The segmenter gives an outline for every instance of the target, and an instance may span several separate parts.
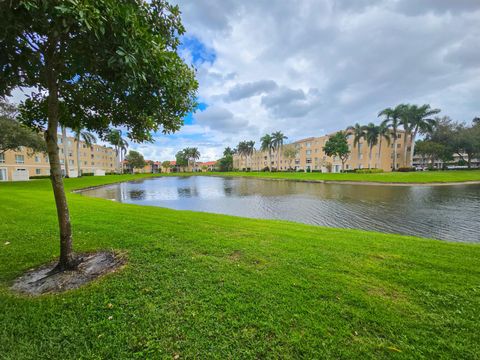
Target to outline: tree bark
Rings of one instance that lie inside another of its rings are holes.
[[[393,135],[394,135],[394,139],[393,143],[394,147],[394,151],[393,168],[394,166],[393,171],[396,171],[397,167],[397,135],[396,130]]]
[[[403,143],[404,149],[404,165],[405,167],[409,166],[407,164],[407,141],[408,137],[407,132],[405,132],[404,137],[404,145]]]
[[[63,184],[58,144],[58,138],[57,134],[59,122],[59,110],[58,87],[56,75],[51,67],[47,65],[47,79],[49,95],[48,96],[48,125],[45,137],[50,164],[51,180],[57,211],[60,234],[60,257],[59,262],[56,268],[61,271],[74,269],[77,265],[72,248],[72,232],[69,211]]]
[[[411,140],[411,144],[410,161],[410,167],[413,167],[414,147],[415,149],[415,140],[417,132],[416,131],[412,133]]]

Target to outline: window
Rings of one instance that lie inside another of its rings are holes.
[[[24,155],[15,155],[15,159],[17,164],[24,164]]]
[[[314,152],[317,153],[318,153],[318,149],[315,149]]]
[[[40,175],[41,173],[41,169],[37,169],[39,168],[35,169],[35,173],[36,175]]]
[[[0,163],[5,163],[5,157],[3,153],[1,154],[0,155]]]
[[[38,163],[41,161],[39,156],[35,156],[35,162]]]
[[[311,150],[306,150],[306,155],[311,155]]]
[[[306,161],[307,164],[311,164],[312,163],[312,159],[311,158],[307,158]]]
[[[69,165],[74,165],[74,160],[69,160]]]
[[[307,142],[306,145],[307,148],[310,148],[311,147],[311,143],[309,142]]]

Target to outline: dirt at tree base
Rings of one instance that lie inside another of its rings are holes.
[[[28,271],[17,279],[15,281],[11,288],[13,291],[28,295],[40,295],[48,293],[58,293],[77,288],[105,274],[113,272],[125,263],[125,258],[112,252],[104,251],[100,252],[85,254],[77,254],[80,262],[76,270],[70,271],[56,271],[55,268],[58,262],[54,262]]]

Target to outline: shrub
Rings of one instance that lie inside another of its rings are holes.
[[[413,172],[417,170],[413,167],[401,167],[396,170],[399,172]]]
[[[265,167],[260,171],[267,172],[269,171],[269,167],[267,166]]]
[[[36,176],[31,176],[28,178],[33,179],[46,179],[51,177],[48,175],[38,175]]]
[[[355,172],[359,174],[364,174],[379,173],[383,173],[383,169],[373,168],[371,169],[356,169]]]
[[[81,177],[82,175],[82,177],[85,176],[94,176],[94,173],[82,173]]]

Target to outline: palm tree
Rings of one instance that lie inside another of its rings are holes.
[[[268,165],[269,171],[271,171],[271,154],[273,147],[273,139],[271,135],[270,134],[266,134],[260,139],[261,143],[261,150],[264,151],[268,151],[269,156],[269,160]]]
[[[96,143],[96,137],[91,133],[86,131],[82,131],[82,129],[78,128],[74,129],[77,157],[77,176],[81,176],[80,150],[80,141],[83,141],[86,145],[90,147],[93,143]]]
[[[106,135],[105,140],[108,141],[114,147],[117,160],[117,166],[115,167],[122,165],[122,159],[124,155],[125,155],[127,151],[128,145],[127,141],[123,138],[122,139],[122,134],[120,130],[116,129],[113,129]],[[121,166],[121,168],[120,172],[124,173],[123,172],[123,166]]]
[[[384,121],[380,124],[386,126],[390,129],[391,135],[393,138],[393,146],[394,150],[393,155],[393,170],[395,171],[397,168],[397,149],[398,129],[400,125],[400,116],[404,105],[397,105],[394,109],[390,108],[387,108],[381,111],[378,115],[378,117],[383,116],[385,117]]]
[[[442,110],[438,109],[432,109],[429,104],[425,104],[421,106],[414,105],[410,105],[407,111],[411,138],[410,161],[410,165],[413,165],[413,160],[415,141],[417,134],[425,134],[431,132],[436,124],[436,120],[430,117],[437,114]],[[405,143],[405,150],[407,147]]]
[[[247,156],[249,146],[247,141],[241,141],[237,146],[237,152],[241,159],[242,159]]]
[[[277,131],[277,132],[272,133],[272,143],[273,147],[277,154],[277,172],[279,169],[279,163],[280,153],[283,147],[284,141],[284,140],[288,139],[281,131]]]
[[[226,147],[223,152],[223,156],[225,157],[229,156],[233,156],[237,152],[235,148],[233,149],[229,148],[231,147]]]
[[[384,139],[386,140],[388,145],[390,144],[390,130],[388,126],[388,125],[383,122],[378,126],[378,134],[379,138],[378,143],[378,152],[377,156],[378,160],[378,164],[381,164],[381,158],[382,140]]]
[[[195,171],[196,165],[196,159],[197,161],[200,157],[200,153],[198,149],[199,148],[194,147],[189,149],[189,157],[192,158],[193,162],[193,171]]]
[[[379,127],[373,123],[369,123],[369,124],[363,127],[365,132],[365,138],[369,147],[369,170],[371,167],[372,151],[374,146],[377,145],[379,137]]]
[[[359,164],[360,163],[361,153],[360,143],[361,139],[365,138],[365,134],[364,127],[362,126],[358,123],[357,123],[353,126],[351,126],[347,127],[346,131],[354,136],[354,141],[353,143],[354,147],[357,147],[357,160]]]
[[[252,156],[255,151],[255,141],[250,140],[252,141],[246,141],[246,146],[247,164],[247,168],[249,167],[248,164],[248,158]]]

